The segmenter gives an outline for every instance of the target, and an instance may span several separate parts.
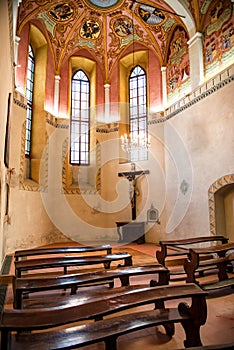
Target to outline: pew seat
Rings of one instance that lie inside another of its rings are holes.
[[[50,308],[25,310],[23,309],[4,309],[0,320],[1,340],[2,349],[9,350],[17,350],[21,349],[34,350],[43,350],[46,343],[46,350],[65,349],[73,349],[82,347],[86,345],[104,341],[106,350],[117,350],[117,337],[131,332],[158,325],[164,325],[167,334],[173,336],[175,331],[174,324],[179,322],[184,329],[186,338],[184,342],[185,347],[198,346],[202,345],[200,335],[200,327],[205,324],[207,316],[206,293],[200,287],[195,284],[185,284],[173,286],[169,285],[143,288],[134,290],[127,294],[124,292],[116,297],[102,298],[97,303],[97,299],[88,301],[78,305],[70,305]],[[155,304],[155,310],[142,311],[133,308],[151,304]],[[165,303],[170,300],[174,300],[178,306],[167,308],[165,307]],[[124,310],[128,310],[127,314],[109,317],[113,314]],[[84,324],[74,325],[70,326],[70,323],[84,321]],[[188,305],[188,297],[191,301],[191,306]],[[87,323],[86,320],[96,320]],[[54,328],[61,326],[63,328]]]
[[[64,274],[67,274],[67,268],[73,266],[82,266],[95,265],[99,264],[103,265],[105,269],[109,269],[112,262],[123,260],[125,266],[132,266],[132,256],[127,253],[116,253],[114,254],[103,255],[83,256],[73,256],[69,257],[67,256],[57,257],[41,258],[15,261],[15,276],[20,278],[23,272],[33,270],[49,269],[54,268],[64,268]]]
[[[97,252],[106,251],[106,254],[112,254],[112,246],[108,244],[102,244],[104,245],[90,246],[66,246],[54,247],[36,248],[20,250],[15,251],[14,256],[15,261],[21,260],[32,256],[62,254],[75,254]]]
[[[217,289],[228,287],[234,285],[233,265],[234,257],[234,242],[208,247],[198,248],[194,249],[190,248],[189,253],[189,260],[185,261],[184,268],[186,272],[187,276],[186,281],[188,283],[196,283],[200,285],[203,289],[207,291]],[[204,266],[202,265],[214,267],[216,268],[216,277],[213,281],[209,282],[204,281],[201,275],[199,279],[196,276],[196,272],[198,268]],[[205,261],[203,259],[201,262],[201,256],[203,257],[210,254],[214,257]]]
[[[216,235],[214,236],[201,236],[184,239],[172,240],[163,240],[159,242],[160,246],[160,250],[156,251],[156,258],[158,262],[164,266],[169,268],[170,272],[170,279],[181,279],[186,280],[186,273],[184,269],[184,264],[189,256],[189,248],[198,248],[200,244],[200,246],[210,246],[228,243],[228,238],[222,235]],[[196,271],[196,274],[202,276],[206,270],[212,273],[213,268],[210,264],[206,265],[202,263]],[[200,258],[202,262],[203,259],[206,261],[213,256],[208,254],[203,258],[201,254]]]
[[[71,294],[75,294],[78,288],[88,286],[92,286],[96,283],[104,282],[109,284],[112,289],[114,286],[114,279],[119,279],[122,286],[128,286],[130,283],[130,278],[134,276],[146,275],[147,274],[153,275],[158,284],[161,285],[168,284],[169,278],[169,273],[168,269],[158,264],[153,265],[125,266],[114,269],[76,274],[69,274],[65,275],[39,278],[38,277],[30,278],[25,277],[21,278],[13,277],[13,284],[14,306],[16,308],[21,308],[23,303],[23,298],[25,294],[33,293],[43,291],[63,289],[71,289]],[[46,298],[44,302],[48,302],[48,298]]]

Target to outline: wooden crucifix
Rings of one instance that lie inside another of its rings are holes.
[[[149,170],[142,170],[136,171],[135,168],[135,163],[131,163],[131,171],[125,172],[119,172],[118,175],[120,177],[124,177],[128,179],[130,187],[129,189],[130,195],[131,204],[132,212],[132,220],[135,220],[136,218],[136,198],[138,190],[137,189],[137,181],[141,176],[145,174],[149,174]]]

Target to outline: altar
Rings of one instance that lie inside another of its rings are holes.
[[[120,222],[116,222],[117,227],[117,231],[119,238],[118,242],[127,242],[125,243],[136,242],[137,244],[141,244],[145,243],[145,222],[140,222],[130,221],[132,222],[126,221],[122,221]]]

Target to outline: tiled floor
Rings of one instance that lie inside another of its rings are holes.
[[[206,324],[201,327],[201,337],[203,345],[221,344],[234,342],[234,298],[233,289],[227,288],[217,292],[213,292],[207,297],[208,313]],[[183,349],[184,347],[183,342],[185,337],[182,325],[178,324],[175,327],[175,335],[171,338],[166,335],[163,326],[151,328],[119,337],[118,342],[118,350],[160,350]],[[153,244],[146,244],[138,245],[133,243],[126,246],[114,246],[114,250],[119,248],[127,250],[130,249],[137,253],[133,256],[133,264],[138,264],[138,258],[141,264],[142,260],[146,259],[145,263],[151,263],[153,258],[154,261],[156,249],[159,249]],[[83,347],[84,350],[104,350],[103,342],[95,345]],[[151,278],[148,276],[135,278],[135,283],[148,283]],[[171,301],[166,303],[169,305],[174,305],[175,301]],[[151,309],[153,305],[145,307],[143,309]],[[186,283],[184,282],[172,282],[175,283]]]

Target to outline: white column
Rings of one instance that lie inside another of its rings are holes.
[[[167,105],[167,88],[166,71],[166,66],[162,66],[161,68],[162,80],[162,100],[163,108],[166,109]]]
[[[111,121],[110,114],[110,84],[106,84],[104,85],[105,93],[105,122],[109,122]]]
[[[15,35],[15,39],[14,52],[14,65],[17,66],[18,64],[18,50],[20,39],[20,37],[16,36]]]
[[[192,90],[199,86],[200,85],[204,82],[204,66],[203,55],[202,34],[198,32],[188,41],[189,48],[190,68],[190,72],[191,86]]]
[[[17,76],[18,59],[18,51],[20,39],[20,37],[16,36],[15,35],[14,42],[14,67],[15,77],[14,75],[15,85],[16,89],[20,90],[18,85]]]
[[[59,104],[59,98],[60,82],[60,77],[59,75],[55,75],[54,90],[54,112],[55,116],[58,116]]]

